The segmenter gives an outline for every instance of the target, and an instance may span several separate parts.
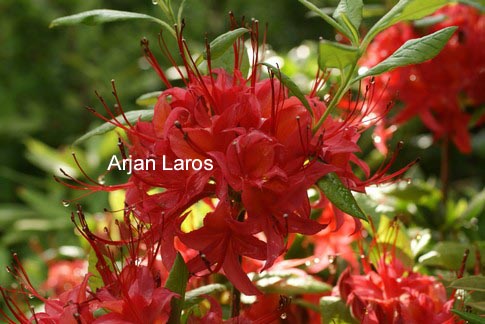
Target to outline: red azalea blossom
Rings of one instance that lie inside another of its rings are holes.
[[[327,228],[314,235],[305,237],[304,243],[314,245],[313,256],[309,258],[309,265],[307,271],[310,273],[317,273],[330,266],[334,266],[334,263],[341,259],[345,260],[351,269],[358,269],[358,262],[356,253],[353,249],[351,243],[361,239],[361,232],[360,234],[361,225],[360,221],[345,214],[336,208],[332,204],[323,202],[324,208],[320,217],[320,222],[330,222]],[[343,220],[341,224],[337,223],[338,220]],[[342,214],[337,217],[333,214]]]
[[[70,261],[64,260],[56,261],[49,265],[48,270],[47,280],[44,282],[43,287],[44,289],[53,291],[55,295],[59,295],[63,292],[70,289],[75,286],[81,283],[85,276],[87,272],[88,264],[86,260],[74,260]]]
[[[482,90],[485,79],[485,24],[485,16],[476,9],[470,6],[454,4],[442,8],[435,13],[434,17],[444,16],[444,20],[428,27],[418,28],[409,23],[400,23],[379,34],[371,44],[365,57],[360,63],[365,67],[372,67],[386,58],[407,40],[425,35],[450,26],[459,26],[457,30],[441,52],[433,59],[422,64],[403,67],[377,77],[377,91],[382,93],[382,99],[376,104],[385,109],[384,103],[397,97],[405,105],[395,116],[379,123],[375,133],[376,146],[382,151],[386,151],[385,143],[394,129],[392,125],[403,123],[418,115],[427,128],[433,132],[435,139],[450,139],[462,153],[469,153],[471,149],[469,130],[471,113],[465,110],[466,105],[477,107],[485,102],[485,96]]]
[[[110,122],[127,131],[129,142],[120,144],[122,158],[128,157],[124,147],[128,147],[130,159],[153,159],[157,165],[154,170],[134,170],[127,183],[111,186],[98,184],[92,185],[77,181],[81,188],[96,191],[126,189],[125,204],[138,220],[149,225],[143,235],[149,244],[158,243],[165,268],[170,269],[176,256],[175,244],[179,241],[189,250],[185,257],[191,273],[198,275],[222,271],[241,292],[250,295],[258,294],[239,264],[247,258],[265,261],[264,269],[269,268],[286,249],[286,239],[290,233],[314,234],[324,229],[330,220],[320,223],[310,218],[310,205],[307,190],[328,173],[335,172],[350,190],[364,191],[366,186],[385,182],[404,172],[406,168],[388,176],[384,175],[391,163],[387,164],[371,176],[367,165],[355,155],[360,149],[356,143],[362,131],[371,126],[379,117],[369,117],[373,109],[345,112],[338,116],[329,115],[318,130],[312,130],[325,111],[327,106],[315,94],[322,81],[320,76],[310,95],[306,95],[311,111],[296,97],[290,97],[284,85],[271,73],[269,79],[259,80],[258,33],[257,21],[252,23],[250,37],[255,55],[247,78],[242,71],[243,38],[238,39],[234,45],[234,70],[212,69],[210,55],[208,59],[208,75],[204,76],[191,60],[180,30],[178,34],[178,43],[187,75],[180,72],[185,87],[172,87],[149,48],[147,40],[141,41],[146,57],[168,88],[158,98],[151,121],[125,125],[114,117],[102,98],[103,105],[113,118]],[[206,215],[201,228],[185,234],[180,227],[192,205],[204,198],[216,199],[215,210]],[[354,166],[359,167],[368,178],[363,180],[356,176]],[[338,228],[342,223],[341,214],[336,213]]]
[[[379,260],[376,271],[368,271],[366,275],[352,275],[349,268],[340,276],[338,284],[338,291],[341,298],[350,306],[352,315],[363,323],[417,323],[427,323],[434,324],[455,323],[454,317],[450,310],[454,300],[448,300],[446,294],[445,287],[433,277],[422,275],[406,268],[395,256],[387,263],[384,256]]]
[[[97,273],[93,274],[87,274],[79,285],[65,291],[57,297],[51,298],[45,298],[33,287],[18,258],[14,256],[17,265],[10,270],[16,277],[23,289],[19,291],[11,291],[1,287],[0,290],[9,309],[18,323],[26,324],[32,322],[49,324],[110,323],[140,323],[146,321],[150,323],[166,323],[170,315],[172,298],[178,298],[178,295],[161,286],[165,279],[162,272],[158,269],[157,258],[158,249],[150,247],[138,235],[143,225],[134,226],[125,214],[125,222],[116,222],[119,229],[119,235],[122,241],[115,241],[95,235],[88,227],[82,211],[79,206],[78,213],[78,220],[75,224],[82,236],[86,238],[97,258],[95,266]],[[29,319],[18,306],[14,295],[23,295],[38,299],[44,303],[44,311],[38,311],[31,309],[32,315]],[[128,254],[120,265],[119,261],[115,255],[113,246],[127,246]],[[91,290],[87,282],[92,279],[103,284],[95,291]],[[0,314],[9,323],[17,323],[1,310]],[[94,314],[98,310],[102,310],[101,314]]]

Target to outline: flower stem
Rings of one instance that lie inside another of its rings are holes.
[[[241,297],[241,293],[234,285],[232,288],[232,292],[231,311],[231,318],[236,318],[239,316],[240,310]]]
[[[232,289],[231,312],[231,318],[236,318],[238,317],[240,312],[241,298],[241,293],[233,284]],[[240,222],[243,222],[245,215],[246,211],[243,207],[239,213],[237,220]],[[243,263],[242,262],[242,257],[240,256],[239,255],[238,260],[239,264]]]

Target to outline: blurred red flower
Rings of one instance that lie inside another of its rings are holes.
[[[485,94],[482,87],[485,82],[485,16],[473,7],[454,3],[439,10],[432,16],[442,21],[427,27],[416,27],[409,23],[400,23],[379,34],[370,45],[367,53],[360,63],[362,67],[372,67],[386,58],[407,40],[423,36],[449,26],[459,26],[457,30],[445,47],[435,58],[425,63],[403,67],[376,77],[376,93],[382,93],[382,98],[376,104],[382,110],[386,109],[385,104],[396,98],[404,104],[396,115],[379,123],[375,133],[376,146],[382,151],[386,151],[385,141],[393,134],[394,124],[401,124],[418,115],[427,128],[431,130],[436,139],[451,139],[462,153],[469,153],[471,148],[469,131],[471,116],[475,111],[469,110],[468,106],[477,107],[485,102]]]

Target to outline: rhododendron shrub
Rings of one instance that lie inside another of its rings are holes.
[[[381,31],[402,20],[402,13],[411,11],[414,20],[422,17],[443,5],[421,8],[411,1],[401,1],[362,38],[359,34],[363,5],[358,1],[342,1],[332,18],[309,2],[302,0],[303,4],[322,17],[349,40],[350,45],[321,41],[319,65],[312,89],[306,95],[277,67],[264,61],[265,35],[260,35],[258,20],[238,23],[230,14],[230,31],[205,44],[204,52],[196,56],[183,35],[182,4],[176,16],[169,0],[157,2],[172,24],[149,16],[109,10],[97,10],[55,20],[53,26],[132,19],[145,19],[159,23],[164,30],[159,40],[161,50],[181,79],[177,84],[168,77],[145,38],[141,42],[143,54],[163,83],[163,91],[148,95],[154,106],[140,111],[124,111],[113,81],[114,109],[98,94],[105,115],[92,108],[87,109],[106,123],[84,136],[80,140],[114,129],[125,135],[119,137],[119,158],[112,158],[107,172],[126,171],[127,181],[112,184],[94,179],[83,171],[78,159],[74,157],[86,180],[77,179],[62,171],[64,178],[55,177],[57,181],[69,187],[90,193],[123,191],[123,209],[116,212],[114,225],[100,233],[91,227],[79,203],[71,216],[79,234],[91,246],[88,272],[79,285],[51,298],[45,298],[34,289],[19,261],[14,270],[23,288],[17,294],[32,295],[45,304],[45,311],[33,310],[27,317],[18,306],[9,289],[1,289],[10,311],[18,321],[101,323],[221,322],[223,318],[242,323],[266,323],[286,319],[296,321],[318,318],[318,314],[303,312],[300,305],[292,306],[290,297],[276,295],[271,288],[277,277],[283,278],[289,295],[306,295],[306,286],[317,296],[307,296],[308,303],[330,291],[329,285],[313,275],[334,266],[336,256],[357,269],[358,262],[350,245],[360,239],[361,221],[368,220],[350,191],[365,193],[366,187],[394,181],[415,163],[389,173],[402,144],[375,172],[358,155],[361,150],[358,142],[363,132],[384,119],[387,111],[380,109],[374,81],[357,94],[362,99],[348,109],[340,109],[338,104],[354,82],[365,77],[356,73],[357,63],[374,37]],[[395,59],[388,65],[377,64],[364,76],[373,76],[399,66],[422,62],[436,55],[455,31],[449,27],[414,41],[395,52],[420,53],[416,58]],[[403,316],[434,301],[422,300],[427,291],[414,287],[398,308],[391,308]],[[285,253],[297,241],[313,248],[314,255],[305,259],[285,260]],[[321,90],[329,80],[329,69],[340,71],[341,78],[323,101]],[[366,299],[342,288],[341,295],[349,304]],[[232,286],[229,302],[211,295],[227,289],[216,281]],[[341,275],[340,286],[353,288],[352,273],[348,270]],[[176,43],[176,59],[164,39],[172,36]],[[257,300],[252,306],[240,307],[245,297]],[[231,304],[230,316],[224,315],[222,305]],[[435,282],[419,276],[412,283]],[[439,302],[444,297],[439,289]],[[439,312],[437,305],[430,313]]]

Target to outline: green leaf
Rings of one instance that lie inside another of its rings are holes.
[[[341,0],[333,14],[333,16],[341,26],[344,26],[353,37],[353,43],[357,44],[359,39],[359,35],[358,31],[362,21],[363,5],[363,0]]]
[[[354,80],[358,80],[368,76],[378,75],[392,70],[398,67],[414,64],[421,63],[430,59],[438,55],[457,28],[458,27],[447,27],[429,35],[416,39],[409,40],[406,42],[390,56]]]
[[[269,68],[274,75],[294,94],[301,102],[313,117],[313,112],[306,98],[296,84],[292,81],[290,77],[289,77],[283,73],[282,73],[280,69],[268,63],[259,63]]]
[[[417,20],[413,22],[414,27],[419,28],[425,28],[434,25],[443,21],[447,19],[447,16],[443,14],[438,14],[440,15],[436,15],[427,17]]]
[[[478,248],[481,255],[485,255],[485,242],[482,241],[475,244],[468,244],[457,242],[446,241],[442,242],[438,242],[431,251],[419,257],[418,261],[424,266],[433,266],[456,271],[460,268],[466,248],[470,250],[470,256],[475,255],[475,249]],[[466,269],[474,269],[475,261],[473,257],[468,257],[466,265]],[[481,266],[485,266],[485,261],[482,257],[481,262]]]
[[[150,107],[148,106],[153,106],[157,103],[158,99],[158,98],[162,93],[162,91],[157,91],[148,93],[142,95],[136,99],[136,104],[141,106],[145,106]]]
[[[237,28],[239,29],[232,30],[223,34],[219,36],[210,43],[210,59],[214,60],[222,56],[234,43],[237,39],[249,31],[247,28]],[[198,57],[196,61],[196,65],[199,65],[205,59],[206,61],[208,55],[206,50],[202,55]]]
[[[94,136],[101,135],[107,132],[116,128],[116,126],[110,122],[118,123],[123,125],[127,125],[125,119],[121,116],[117,116],[116,121],[112,120],[101,125],[90,131],[79,138],[72,145],[77,145],[81,143]],[[125,112],[124,114],[129,122],[133,123],[139,120],[144,121],[148,121],[152,118],[154,113],[153,109],[148,109],[144,110],[140,110]]]
[[[461,214],[461,218],[468,220],[475,218],[483,217],[483,216],[485,212],[485,190],[483,190],[479,193],[473,196],[473,198],[469,203],[465,211]]]
[[[425,1],[421,0],[401,0],[385,15],[370,29],[363,42],[365,46],[380,32],[397,23],[403,21],[420,19],[431,14],[448,3],[448,0],[429,0]]]
[[[485,312],[485,301],[481,300],[483,301],[473,302],[467,302],[466,305],[476,309],[482,312]]]
[[[322,293],[330,291],[333,287],[324,282],[315,279],[313,276],[309,275],[302,276],[286,271],[263,271],[261,274],[255,274],[252,278],[252,280],[259,289],[265,293],[270,293],[290,295],[297,295],[307,293]]]
[[[451,311],[459,316],[463,319],[467,321],[467,323],[472,324],[485,324],[485,318],[482,317],[478,315],[461,311],[454,309],[451,310]]]
[[[23,205],[19,204],[0,204],[0,228],[6,228],[8,223],[9,224],[20,219],[24,219],[31,218],[35,217],[37,213],[33,210]]]
[[[67,150],[59,150],[52,148],[45,144],[35,139],[30,138],[24,141],[26,148],[26,157],[30,162],[46,172],[62,177],[64,176],[60,171],[61,168],[71,175],[75,177],[79,175],[78,167],[76,165],[72,157],[72,152]],[[77,159],[84,161],[82,152],[76,152]]]
[[[321,40],[319,46],[319,56],[318,61],[321,69],[330,68],[337,68],[342,70],[346,67],[355,63],[358,58],[358,49],[354,47],[349,46],[338,43],[325,40]]]
[[[339,177],[334,173],[329,173],[318,181],[317,185],[323,191],[325,195],[332,203],[334,205],[342,211],[354,217],[365,220],[367,221],[367,217],[360,208],[350,190],[346,187],[343,184]]]
[[[189,272],[187,267],[180,253],[177,253],[175,261],[170,272],[166,282],[165,287],[171,291],[178,294],[180,297],[172,299],[171,304],[171,314],[168,323],[178,324],[180,321],[180,317],[182,309],[184,304],[185,296],[185,292],[189,276]]]
[[[208,284],[210,285],[203,286],[186,292],[184,305],[184,309],[188,308],[198,303],[202,300],[203,300],[205,295],[222,292],[228,289],[227,288],[227,287],[221,284]]]
[[[50,23],[49,28],[64,26],[69,26],[81,24],[92,26],[105,23],[122,21],[133,20],[145,20],[155,22],[161,25],[175,36],[173,28],[165,22],[161,20],[151,16],[143,14],[131,12],[105,9],[87,11],[76,14],[55,19]]]
[[[322,315],[322,324],[353,324],[358,322],[354,319],[353,319],[350,313],[350,309],[346,305],[339,297],[331,296],[325,296],[320,299],[320,312]]]
[[[470,276],[457,279],[450,283],[449,287],[457,289],[471,290],[476,291],[485,291],[485,277],[483,276],[475,275],[477,276]]]
[[[88,282],[88,284],[91,290],[91,291],[95,291],[100,288],[104,286],[104,281],[103,283],[102,277],[97,268],[98,258],[98,257],[94,250],[89,251],[88,260],[88,273],[93,274],[89,277]],[[107,264],[110,269],[113,270],[111,261],[105,256],[103,256],[103,257]]]
[[[19,188],[18,193],[19,197],[30,207],[37,212],[36,214],[37,218],[41,218],[50,219],[56,223],[65,227],[69,227],[71,223],[69,216],[69,211],[64,207],[62,205],[60,201],[52,201],[55,199],[49,199],[46,194],[36,190],[27,187],[25,188]]]

